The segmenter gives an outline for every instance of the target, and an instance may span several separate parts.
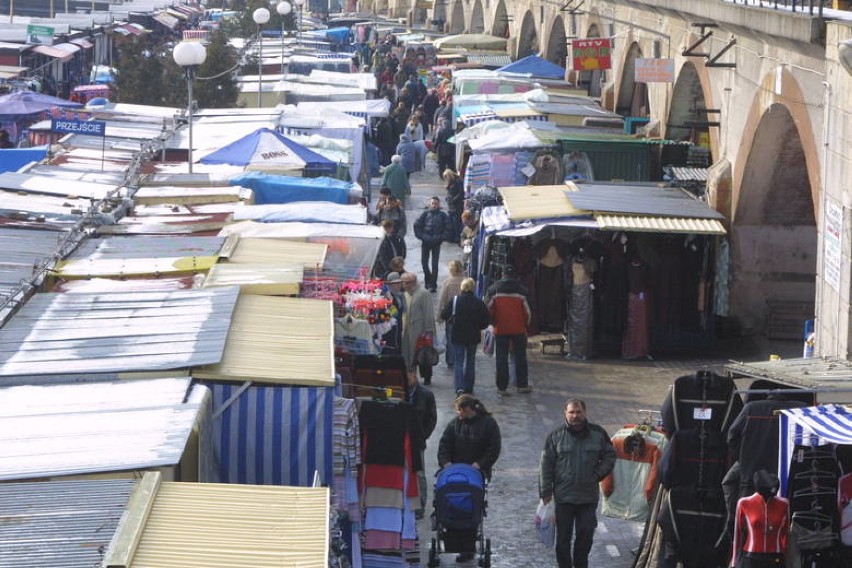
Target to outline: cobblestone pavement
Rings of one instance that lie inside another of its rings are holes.
[[[475,393],[493,414],[501,428],[503,439],[503,452],[495,468],[494,478],[488,490],[488,507],[484,533],[492,542],[492,567],[497,568],[556,567],[554,554],[538,542],[532,519],[538,502],[537,481],[538,461],[545,437],[562,419],[562,409],[565,398],[578,397],[587,401],[589,419],[601,425],[611,434],[624,424],[636,422],[639,409],[659,409],[669,386],[676,377],[702,368],[722,365],[730,359],[756,360],[768,357],[768,353],[781,353],[792,358],[801,347],[796,341],[777,346],[739,340],[732,349],[719,348],[712,353],[649,361],[624,361],[617,359],[567,360],[558,355],[542,354],[531,341],[529,356],[532,393],[498,397],[494,382],[495,372],[493,359],[478,353]],[[644,527],[642,523],[600,517],[590,561],[592,567],[622,568],[631,567]],[[453,417],[452,370],[442,363],[435,369],[432,387],[438,407],[438,425],[429,442],[426,458],[428,477],[437,470],[436,456],[438,441],[444,427]],[[430,195],[446,193],[431,161],[426,171],[412,175],[413,193],[406,212],[411,226]],[[408,253],[407,268],[417,273],[422,283],[419,244],[410,228],[407,237]],[[446,276],[446,263],[461,256],[458,245],[443,244],[439,285]],[[418,525],[422,554],[422,565],[426,565],[431,534],[428,519]],[[455,566],[455,554],[440,555],[441,566]]]

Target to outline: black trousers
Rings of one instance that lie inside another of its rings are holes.
[[[421,261],[424,277],[424,286],[427,288],[433,288],[437,287],[437,282],[439,266],[439,261],[442,241],[428,245],[423,242],[421,250]],[[430,263],[430,256],[431,258],[431,266]]]
[[[557,530],[556,555],[559,568],[589,568],[588,557],[592,546],[594,533],[597,525],[596,511],[597,503],[580,505],[556,503],[556,526]]]

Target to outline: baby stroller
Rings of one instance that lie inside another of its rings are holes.
[[[428,563],[428,568],[436,568],[439,564],[438,553],[468,553],[478,555],[477,565],[482,568],[489,568],[491,564],[491,540],[484,538],[483,523],[487,505],[486,496],[486,483],[483,475],[478,469],[466,464],[453,464],[442,469],[438,474],[434,490],[433,530],[437,534],[431,540]]]

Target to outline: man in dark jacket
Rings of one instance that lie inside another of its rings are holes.
[[[439,197],[433,196],[430,201],[429,208],[421,214],[414,224],[415,237],[422,241],[421,260],[424,277],[424,286],[431,292],[437,292],[437,284],[440,254],[440,248],[443,241],[449,241],[451,237],[451,224],[448,214],[441,209],[441,201]]]
[[[465,394],[473,394],[475,378],[475,358],[477,346],[481,339],[481,331],[487,327],[490,322],[490,317],[486,305],[473,294],[475,283],[472,278],[465,278],[461,283],[460,287],[461,293],[449,301],[440,315],[441,319],[447,322],[451,329],[450,344],[447,349],[454,349],[454,385],[457,395]]]
[[[385,232],[385,235],[380,245],[373,269],[373,277],[379,279],[384,279],[390,270],[390,261],[397,256],[405,258],[407,250],[403,237],[395,233],[395,225],[393,221],[389,219],[385,219],[380,223]]]
[[[556,553],[559,568],[589,568],[588,558],[597,524],[596,511],[599,498],[599,482],[611,472],[616,462],[616,453],[609,436],[603,428],[587,421],[585,401],[570,398],[565,404],[565,422],[550,433],[546,440],[540,461],[539,484],[540,497],[545,504],[555,499],[557,536]],[[572,533],[575,533],[572,552]]]
[[[406,399],[413,407],[416,416],[419,422],[423,438],[421,447],[425,450],[427,441],[433,432],[437,422],[437,414],[434,394],[427,388],[420,384],[415,371],[408,371],[408,390]],[[428,486],[425,471],[419,471],[420,507],[414,514],[418,519],[423,517],[427,499],[427,490]],[[421,456],[424,464],[425,464],[425,456]]]
[[[529,384],[527,354],[527,326],[530,320],[531,313],[527,300],[527,289],[516,279],[514,267],[508,264],[503,271],[503,277],[488,289],[485,295],[485,301],[488,306],[494,329],[495,346],[496,386],[500,395],[508,395],[509,371],[509,349],[512,349],[515,372],[517,393],[531,393]]]

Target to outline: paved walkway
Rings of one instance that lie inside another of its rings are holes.
[[[802,347],[795,342],[778,345],[768,345],[739,340],[735,348],[685,358],[635,362],[616,359],[566,360],[558,355],[543,355],[536,349],[529,349],[532,394],[514,394],[504,398],[496,394],[494,361],[480,352],[477,359],[476,395],[493,414],[501,428],[503,439],[503,452],[495,468],[494,478],[488,492],[489,507],[485,523],[485,534],[492,542],[494,568],[536,568],[556,566],[554,554],[538,543],[532,517],[538,502],[537,489],[538,461],[545,437],[562,419],[562,404],[567,397],[578,397],[587,401],[589,420],[601,424],[611,435],[624,424],[635,422],[640,409],[659,409],[669,386],[676,377],[709,366],[725,363],[729,358],[751,360],[763,359],[773,352],[791,358]],[[592,567],[625,568],[632,566],[633,552],[639,544],[644,524],[601,517],[590,561]],[[429,441],[426,460],[429,477],[437,470],[436,456],[438,441],[445,425],[454,417],[452,371],[442,363],[435,370],[432,387],[438,406],[438,426]],[[434,162],[430,162],[426,171],[412,175],[413,192],[407,210],[410,227],[431,195],[444,195],[443,184],[438,178]],[[407,268],[416,272],[422,282],[419,244],[410,228],[407,239],[408,251]],[[458,245],[443,244],[439,283],[447,276],[446,263],[462,256]],[[424,520],[418,526],[425,567],[431,534],[428,521]],[[441,555],[442,566],[456,566],[454,554]]]

